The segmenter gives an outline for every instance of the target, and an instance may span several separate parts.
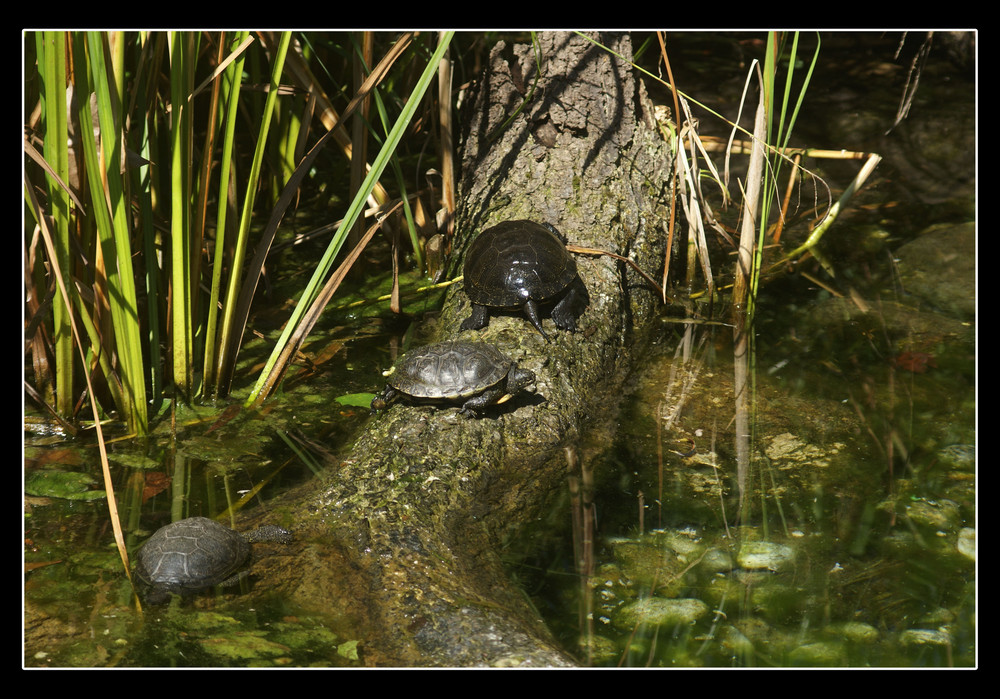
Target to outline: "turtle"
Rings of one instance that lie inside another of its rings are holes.
[[[388,376],[388,384],[371,402],[371,413],[384,409],[400,396],[412,402],[461,404],[460,413],[468,417],[476,416],[487,407],[503,402],[535,382],[535,374],[529,370],[523,369],[493,345],[479,342],[450,341],[425,346],[407,353]]]
[[[206,517],[189,517],[161,527],[144,544],[138,552],[135,573],[142,585],[147,600],[153,604],[165,601],[173,594],[184,595],[216,585],[228,586],[236,584],[247,574],[246,567],[251,557],[253,543],[260,541],[274,541],[287,544],[293,539],[290,531],[275,525],[265,525],[251,531],[240,533]]]
[[[459,326],[464,330],[476,330],[487,326],[491,309],[522,309],[531,323],[545,339],[549,339],[539,318],[539,304],[553,304],[550,315],[558,328],[570,331],[576,330],[575,311],[579,301],[586,301],[586,290],[579,277],[574,259],[553,226],[526,220],[512,220],[500,223],[483,231],[471,245],[464,263],[464,289],[472,304],[472,314]]]

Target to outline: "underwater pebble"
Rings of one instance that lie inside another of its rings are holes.
[[[974,444],[953,444],[943,447],[938,450],[938,457],[945,463],[959,469],[972,469],[975,465],[976,449]]]
[[[914,524],[944,532],[952,531],[959,523],[961,519],[960,507],[956,502],[946,499],[931,500],[927,499],[919,499],[906,506],[906,514]]]
[[[617,627],[623,629],[631,629],[637,625],[670,626],[681,624],[691,624],[709,613],[709,608],[702,600],[688,598],[680,599],[646,598],[624,606],[615,617],[614,622]]]
[[[733,562],[732,557],[727,551],[717,548],[707,550],[698,565],[700,571],[710,575],[718,573],[725,573],[731,571],[733,567]]]
[[[733,626],[726,626],[721,629],[719,636],[719,640],[722,646],[730,650],[737,656],[750,655],[754,650],[754,644],[747,636]]]
[[[931,628],[938,629],[945,628],[949,625],[955,622],[956,617],[953,611],[945,607],[938,607],[929,611],[918,619],[917,623],[923,628]]]
[[[737,558],[737,562],[741,567],[751,570],[760,570],[779,571],[788,568],[794,560],[794,552],[790,547],[772,542],[760,541],[748,541],[741,545]]]
[[[816,642],[800,646],[790,651],[788,657],[789,664],[798,667],[833,667],[846,665],[847,661],[843,645],[835,642]]]
[[[970,559],[976,561],[976,529],[967,527],[960,530],[958,538],[957,547],[958,551]]]
[[[655,533],[665,546],[669,547],[681,557],[690,560],[694,558],[704,550],[704,545],[701,540],[696,531],[689,529],[681,529],[679,530],[661,530]]]
[[[935,629],[909,629],[901,633],[899,639],[900,643],[907,646],[914,645],[935,645],[948,646],[952,644],[952,639],[950,634],[946,631]]]
[[[778,464],[778,468],[788,468],[797,464],[813,467],[827,467],[830,463],[830,458],[844,448],[844,444],[837,442],[821,447],[807,443],[798,437],[789,433],[785,433],[772,437],[765,451],[770,459]]]
[[[976,221],[958,224],[949,223],[935,224],[920,232],[916,238],[898,248],[895,253],[896,264],[902,286],[909,294],[950,315],[967,319],[974,318],[976,313]]]
[[[850,621],[832,625],[826,629],[827,633],[838,636],[852,643],[865,644],[875,643],[879,638],[879,631],[873,626],[863,622],[856,622]]]
[[[654,591],[665,596],[677,596],[684,587],[684,582],[680,574],[686,566],[674,551],[667,547],[652,544],[644,540],[636,542],[617,542],[614,546],[614,554],[622,571],[632,586],[639,590]]]

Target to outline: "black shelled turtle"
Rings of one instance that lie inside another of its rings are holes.
[[[148,601],[155,603],[167,600],[170,594],[185,594],[215,585],[232,586],[247,574],[245,569],[251,558],[252,543],[262,541],[291,542],[291,532],[274,525],[267,525],[245,533],[237,532],[213,520],[202,517],[192,517],[166,525],[155,532],[139,550],[134,572],[142,584]]]
[[[576,331],[575,308],[578,302],[585,299],[586,293],[578,276],[575,261],[552,226],[527,220],[514,220],[500,223],[482,232],[471,245],[464,264],[464,289],[472,304],[472,314],[461,323],[462,330],[479,329],[488,325],[490,309],[522,309],[535,328],[548,340],[539,316],[539,304],[554,303],[550,314],[557,327],[565,330]]]
[[[461,405],[460,414],[471,416],[518,393],[535,381],[534,372],[523,369],[492,345],[486,343],[464,342],[443,342],[419,348],[406,354],[389,375],[387,385],[371,402],[372,413],[384,409],[397,398],[402,397],[416,403],[448,403]]]

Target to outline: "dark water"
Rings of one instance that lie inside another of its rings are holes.
[[[765,285],[761,293],[755,347],[755,429],[747,518],[738,523],[732,431],[732,348],[728,327],[679,325],[668,308],[661,336],[635,377],[635,399],[623,408],[613,442],[579,445],[597,515],[589,578],[581,578],[569,527],[569,494],[544,527],[525,533],[510,566],[562,642],[583,661],[606,666],[970,666],[976,663],[975,626],[975,518],[976,389],[974,320],[958,303],[931,303],[941,278],[955,277],[942,244],[928,262],[931,291],[915,296],[919,281],[900,268],[900,251],[934,224],[961,224],[975,219],[975,79],[958,42],[935,38],[908,119],[887,135],[905,87],[907,70],[924,37],[912,34],[894,59],[900,36],[827,34],[793,145],[880,153],[886,158],[824,239],[822,250],[835,275],[815,261]],[[236,603],[169,609],[143,622],[129,608],[131,594],[107,528],[106,502],[86,495],[102,489],[94,444],[33,433],[26,438],[25,619],[26,666],[340,666],[357,664],[355,631],[332,630],[276,599],[269,608],[248,608]],[[116,488],[131,546],[177,515],[216,515],[242,502],[262,506],[282,488],[311,477],[308,456],[323,461],[316,444],[339,445],[368,418],[365,409],[330,406],[327,396],[373,389],[384,356],[367,341],[342,341],[331,326],[328,351],[338,359],[295,377],[262,416],[184,409],[141,446],[127,440],[111,446]],[[675,79],[682,90],[732,119],[750,56],[759,55],[758,36],[706,35],[668,36]],[[857,171],[859,162],[805,160],[839,194]],[[803,239],[814,194],[807,183],[794,205],[786,241]],[[33,480],[42,473],[94,477],[58,486]],[[690,617],[642,617],[641,611],[664,610],[679,600]],[[729,133],[705,114],[703,133]],[[690,342],[690,359],[682,365],[676,348]]]
[[[613,445],[583,445],[596,520],[593,556],[573,555],[568,533],[553,547],[550,532],[525,535],[538,555],[519,571],[564,642],[593,664],[609,666],[736,667],[832,666],[925,667],[975,665],[975,455],[976,429],[974,280],[975,104],[970,66],[951,36],[931,47],[909,117],[891,131],[910,61],[924,36],[908,37],[900,59],[892,60],[900,35],[825,35],[824,54],[792,145],[879,153],[885,157],[874,177],[822,241],[823,263],[813,260],[766,283],[759,299],[754,349],[754,413],[746,514],[739,520],[734,447],[732,339],[729,329],[675,324],[667,317],[661,343],[647,359]],[[715,36],[682,45],[672,56],[677,86],[731,117],[744,77],[725,69],[732,56],[753,53],[754,43]],[[837,195],[856,173],[860,163],[806,159],[802,165],[826,179]],[[790,220],[813,203],[811,193],[792,200]],[[806,235],[792,223],[786,241]],[[709,133],[725,134],[725,129],[704,121]],[[675,348],[692,347],[686,363]]]

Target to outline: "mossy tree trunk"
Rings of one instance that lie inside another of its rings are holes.
[[[577,264],[590,300],[574,334],[554,329],[548,343],[518,314],[495,316],[485,330],[459,332],[459,324],[471,308],[459,284],[449,296],[438,325],[438,338],[482,339],[493,343],[537,375],[537,391],[505,404],[481,419],[466,419],[451,409],[398,405],[371,421],[347,460],[330,468],[319,492],[291,494],[286,516],[297,523],[301,552],[262,563],[290,596],[306,605],[322,608],[365,633],[362,649],[367,663],[382,665],[563,665],[572,663],[504,572],[499,553],[500,543],[518,526],[536,517],[567,484],[566,448],[611,419],[636,349],[641,347],[659,307],[659,295],[625,265],[608,257],[580,257]],[[650,105],[632,67],[630,36],[623,34],[540,33],[540,67],[531,45],[498,44],[472,99],[464,130],[460,205],[451,268],[459,271],[465,248],[479,231],[502,220],[524,218],[551,223],[572,243],[629,256],[657,277],[663,268],[670,154],[654,130]],[[502,124],[529,96],[523,108],[509,124]]]

